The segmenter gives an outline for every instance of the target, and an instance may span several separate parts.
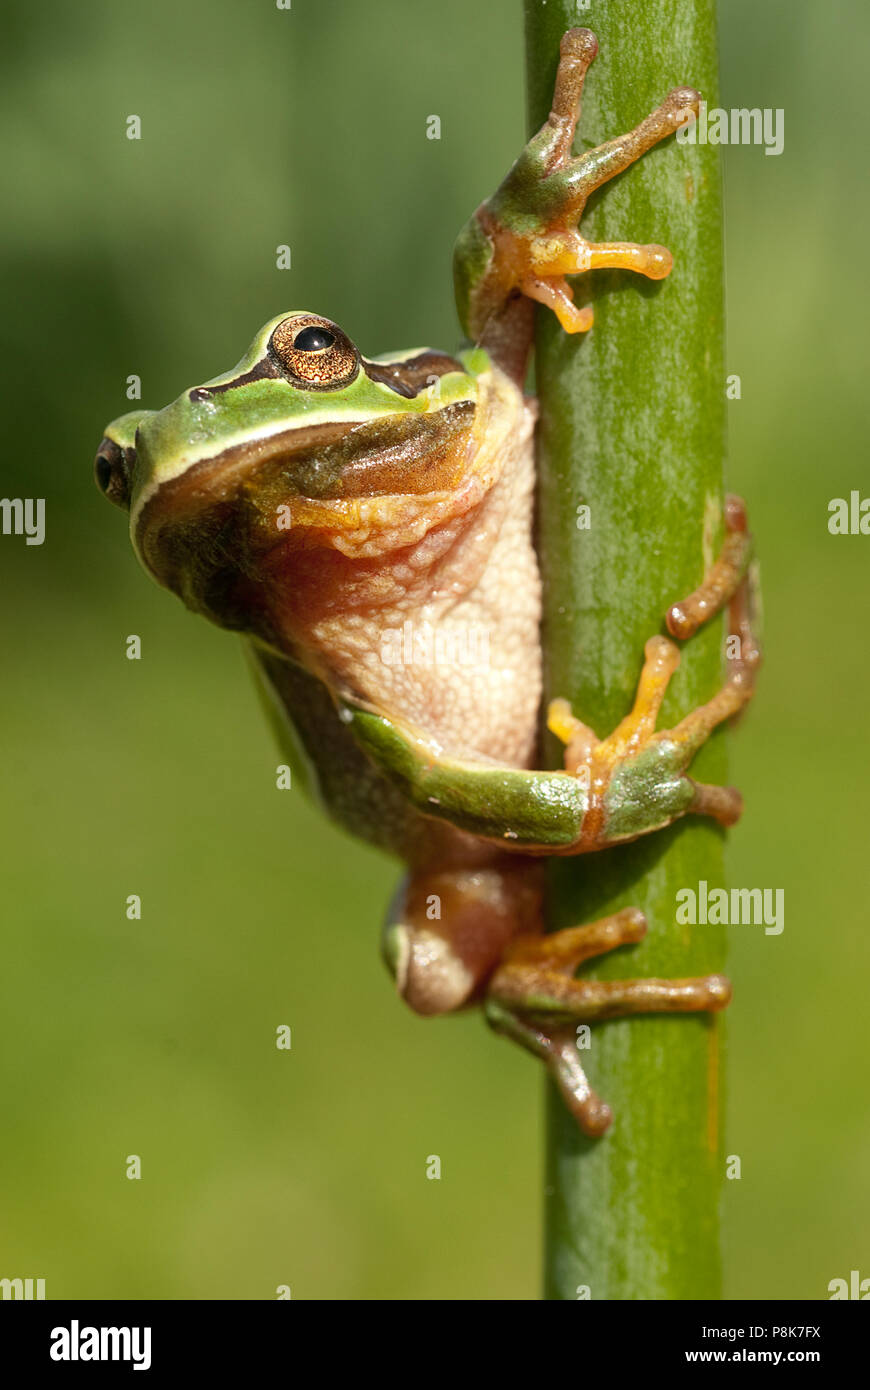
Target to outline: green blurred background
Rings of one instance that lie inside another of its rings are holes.
[[[0,1277],[45,1277],[48,1297],[271,1298],[282,1283],[298,1298],[536,1298],[539,1288],[541,1076],[535,1063],[489,1034],[477,1018],[418,1021],[396,999],[378,958],[378,930],[396,867],[326,826],[298,795],[274,789],[276,755],[235,640],[188,614],[137,567],[120,516],[96,494],[90,469],[104,421],[127,409],[126,376],[142,376],[142,405],[159,406],[236,361],[261,323],[284,308],[311,308],[339,320],[366,352],[456,341],[448,257],[457,229],[514,158],[524,137],[520,0],[448,0],[410,7],[405,0],[294,0],[290,11],[233,0],[96,0],[43,4],[2,6],[3,267],[4,495],[47,498],[46,544],[3,536],[2,826],[5,945],[2,958]],[[827,500],[870,487],[865,438],[867,180],[863,97],[870,14],[861,4],[723,0],[722,105],[785,108],[785,153],[773,159],[754,146],[726,150],[728,366],[742,378],[742,399],[731,404],[729,484],[747,496],[764,563],[767,662],[757,703],[733,743],[733,772],[749,808],[731,838],[732,883],[786,889],[785,933],[733,928],[728,1152],[742,1156],[742,1180],[725,1185],[727,1296],[825,1298],[830,1279],[870,1270],[867,1215],[866,790],[870,538],[828,535]],[[127,634],[142,636],[143,660],[125,660]],[[292,1026],[292,1052],[276,1051],[275,1028]],[[142,921],[125,919],[125,898],[142,895]],[[275,247],[290,244],[293,270],[275,269]],[[142,1181],[126,1180],[125,1158],[141,1155]],[[426,1180],[428,1154],[442,1157],[442,1181]],[[142,117],[142,140],[125,139],[125,118]],[[442,117],[441,142],[424,137],[430,113]]]

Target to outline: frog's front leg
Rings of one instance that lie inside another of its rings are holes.
[[[726,682],[711,700],[691,712],[672,730],[656,732],[656,721],[670,680],[681,660],[677,647],[662,635],[649,638],[632,711],[606,739],[599,741],[591,729],[574,717],[567,700],[553,700],[548,711],[548,726],[566,746],[564,761],[566,770],[585,779],[590,792],[579,843],[573,852],[602,848],[650,831],[658,807],[671,810],[668,820],[686,812],[707,815],[728,826],[742,814],[742,799],[735,789],[696,782],[686,774],[693,757],[717,726],[738,714],[753,696],[761,656],[755,628],[759,600],[757,572],[751,565],[752,547],[742,499],[729,495],[725,509],[726,538],[720,554],[697,589],[669,609],[666,620],[671,633],[687,638],[728,604],[729,635]]]
[[[506,370],[521,378],[531,338],[530,299],[552,308],[566,332],[588,331],[594,318],[591,307],[577,308],[565,276],[605,267],[626,268],[656,280],[668,276],[672,266],[671,252],[661,246],[625,242],[598,244],[587,242],[576,228],[590,194],[630,165],[699,111],[700,93],[688,87],[672,90],[661,105],[633,130],[573,159],[571,153],[586,72],[599,50],[596,38],[588,29],[572,29],[562,37],[551,116],[530,141],[493,197],[482,205],[458,237],[454,258],[457,305],[464,331],[483,344]]]
[[[576,855],[637,838],[688,813],[707,815],[728,826],[739,818],[743,801],[735,789],[696,782],[687,773],[695,754],[717,726],[741,711],[753,694],[760,655],[753,628],[754,580],[749,566],[750,544],[741,503],[731,498],[725,513],[728,532],[723,551],[698,590],[669,609],[670,627],[695,629],[728,602],[731,634],[740,640],[729,646],[727,679],[711,700],[690,713],[671,730],[656,732],[656,721],[669,682],[681,659],[676,645],[661,635],[648,640],[633,709],[611,734],[601,740],[573,714],[567,701],[555,700],[549,708],[549,727],[566,745],[563,771],[532,770],[449,758],[421,732],[350,700],[342,701],[341,716],[362,749],[419,812],[512,853],[542,855]]]

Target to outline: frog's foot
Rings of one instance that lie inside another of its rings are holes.
[[[593,731],[574,716],[567,700],[552,701],[548,713],[548,727],[565,745],[564,769],[587,782],[589,798],[578,840],[571,852],[583,852],[634,838],[690,812],[710,816],[726,826],[735,823],[742,811],[742,799],[737,789],[700,783],[686,775],[694,755],[718,725],[738,714],[752,697],[760,656],[752,625],[752,576],[744,575],[730,594],[730,621],[726,681],[712,699],[696,709],[671,730],[656,732],[656,721],[670,680],[681,659],[676,645],[660,634],[648,640],[633,709],[606,740],[598,740]],[[692,613],[696,595],[702,595],[703,611],[700,622],[713,615],[711,593],[719,594],[723,582],[709,580],[678,608]],[[722,575],[715,565],[710,575]]]
[[[629,166],[699,112],[700,94],[691,88],[677,88],[633,130],[573,159],[571,153],[586,72],[598,51],[597,40],[588,29],[572,29],[562,37],[552,110],[546,123],[528,145],[494,197],[477,212],[478,223],[491,248],[489,269],[477,287],[468,317],[472,336],[481,336],[492,315],[517,291],[552,308],[568,333],[585,332],[593,323],[592,307],[576,308],[566,277],[599,268],[629,269],[655,280],[667,277],[673,264],[670,252],[662,246],[622,242],[597,244],[586,241],[576,229],[590,194]]]
[[[730,982],[721,975],[672,980],[651,978],[603,982],[573,978],[579,964],[620,946],[640,941],[648,931],[646,921],[639,909],[629,908],[591,924],[566,929],[547,936],[521,936],[511,945],[490,981],[484,1010],[491,1026],[545,1060],[568,1106],[586,1135],[600,1136],[612,1122],[612,1112],[591,1087],[579,1059],[577,1026],[641,1013],[710,1011],[725,1008],[731,997]]]

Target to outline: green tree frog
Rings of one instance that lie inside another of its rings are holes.
[[[550,307],[569,334],[589,329],[593,312],[575,307],[566,275],[619,266],[658,280],[671,271],[671,253],[658,245],[589,244],[576,229],[587,197],[698,111],[699,93],[678,88],[633,130],[575,158],[572,148],[583,82],[598,45],[589,30],[573,29],[563,37],[551,115],[459,236],[454,256],[457,309],[470,346],[454,356],[426,348],[367,358],[337,324],[311,311],[284,312],[263,326],[236,367],[183,393],[163,410],[130,412],[109,424],[95,459],[97,486],[129,514],[132,543],[145,569],[193,610],[245,636],[259,685],[288,759],[329,814],[345,829],[401,857],[409,867],[384,926],[383,953],[402,996],[417,1013],[432,1016],[482,1002],[488,1022],[544,1059],[583,1130],[599,1135],[612,1116],[583,1073],[576,1044],[576,1024],[647,1011],[717,1010],[728,1002],[731,986],[722,976],[595,982],[576,977],[580,962],[642,937],[647,924],[637,909],[547,935],[542,930],[542,858],[592,852],[662,827],[688,812],[734,823],[742,806],[736,790],[694,782],[688,772],[694,754],[716,725],[738,712],[751,695],[759,653],[751,629],[750,546],[742,505],[729,498],[724,549],[697,591],[670,608],[670,634],[683,640],[727,603],[740,644],[719,694],[668,731],[656,731],[657,712],[680,654],[663,635],[649,639],[634,707],[614,732],[600,741],[560,699],[549,707],[549,726],[566,745],[563,771],[535,768],[541,683],[540,584],[532,533],[535,404],[522,390],[532,342],[533,300]]]

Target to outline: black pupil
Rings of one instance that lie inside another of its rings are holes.
[[[294,340],[293,345],[296,350],[304,352],[314,352],[323,350],[332,346],[335,341],[334,335],[324,328],[313,326],[309,326],[302,330]]]

